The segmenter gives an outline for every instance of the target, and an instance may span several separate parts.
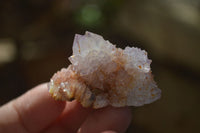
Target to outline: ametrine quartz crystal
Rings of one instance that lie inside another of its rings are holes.
[[[147,56],[147,52],[138,48],[132,47],[127,47],[124,49],[118,48],[114,45],[108,41],[104,40],[102,36],[86,31],[85,35],[76,34],[73,45],[73,55],[68,58],[72,64],[67,67],[69,68],[64,68],[54,74],[50,81],[48,85],[49,92],[55,99],[59,100],[70,101],[75,99],[81,103],[83,107],[87,107],[100,108],[110,105],[115,107],[130,106],[140,106],[151,103],[160,98],[161,94],[161,90],[157,86],[155,82],[151,73],[150,65],[151,61]]]

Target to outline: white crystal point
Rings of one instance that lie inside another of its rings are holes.
[[[73,48],[73,55],[68,58],[72,64],[66,69],[62,69],[61,71],[56,73],[52,78],[49,84],[49,91],[55,99],[68,100],[76,99],[85,107],[93,106],[93,108],[101,108],[110,105],[117,107],[128,106],[139,106],[150,103],[160,98],[161,94],[161,90],[157,86],[151,74],[151,70],[150,66],[151,60],[147,56],[147,52],[138,48],[131,47],[127,47],[123,50],[110,43],[109,41],[104,40],[102,36],[86,31],[85,35],[80,35],[76,34],[74,39]]]
[[[85,35],[84,36],[77,34],[75,36],[73,46],[73,55],[80,55],[85,56],[87,55],[89,51],[94,50],[98,50],[102,48],[107,45],[107,43],[103,38],[102,36],[86,31]]]

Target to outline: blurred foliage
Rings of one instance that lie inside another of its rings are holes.
[[[103,22],[102,13],[97,6],[93,5],[87,5],[83,7],[82,7],[75,16],[76,16],[76,20],[79,25],[82,26],[82,25],[88,27],[99,27],[97,26],[102,25]]]
[[[0,81],[1,85],[0,104],[3,104],[25,92],[25,91],[38,84],[44,82],[48,82],[53,73],[69,64],[67,57],[71,55],[72,51],[71,49],[75,33],[83,34],[86,30],[100,34],[118,46],[124,48],[126,45],[139,47],[148,51],[149,57],[153,60],[152,65],[154,75],[159,87],[162,89],[162,98],[158,101],[152,104],[137,108],[133,108],[133,123],[129,128],[128,133],[152,133],[150,132],[159,133],[178,133],[199,132],[200,122],[200,109],[199,105],[200,99],[200,94],[199,90],[200,82],[200,8],[200,0],[167,0],[163,1],[159,0],[68,0],[1,0],[0,4]]]

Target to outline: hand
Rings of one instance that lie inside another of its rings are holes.
[[[47,84],[42,84],[32,89],[20,97],[11,101],[0,108],[0,133],[40,133],[38,132],[47,133],[107,133],[121,133],[125,132],[131,120],[131,112],[127,107],[121,108],[108,107],[96,110],[89,108],[83,108],[77,101],[69,102],[55,101],[49,94],[47,90]]]

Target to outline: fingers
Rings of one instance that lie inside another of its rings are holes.
[[[21,123],[22,126],[29,132],[40,132],[44,128],[57,119],[57,117],[61,114],[64,109],[65,105],[65,102],[60,102],[56,101],[52,98],[50,96],[48,92],[47,85],[45,84],[42,85],[38,86],[12,102],[9,104],[12,104],[17,113],[19,117],[19,119],[14,121],[22,122]]]
[[[79,130],[79,133],[103,133],[113,133],[118,132],[116,133],[121,133],[125,132],[125,131],[128,127],[131,121],[131,111],[127,108],[120,108],[109,107],[105,108],[102,109],[98,110],[97,110],[90,115],[89,115],[87,119],[83,124]]]
[[[12,101],[0,108],[0,132],[18,132],[22,133],[33,132],[39,132],[44,131],[49,133],[54,132],[60,133],[69,132],[77,132],[79,128],[79,133],[94,133],[92,132],[99,133],[107,133],[124,132],[127,128],[131,120],[131,114],[129,108],[119,108],[109,107],[97,110],[95,110],[88,108],[83,108],[80,104],[75,101],[71,102],[67,102],[67,106],[65,108],[65,102],[61,102],[57,101],[50,97],[49,92],[48,94],[46,83],[31,90],[17,99]]]
[[[68,102],[66,107],[61,115],[59,120],[48,128],[45,132],[50,133],[55,133],[53,132],[61,133],[65,133],[66,131],[72,133],[78,132],[77,131],[85,120],[86,120],[87,116],[92,112],[92,109],[90,108],[83,108],[81,104],[75,101],[72,102]]]

